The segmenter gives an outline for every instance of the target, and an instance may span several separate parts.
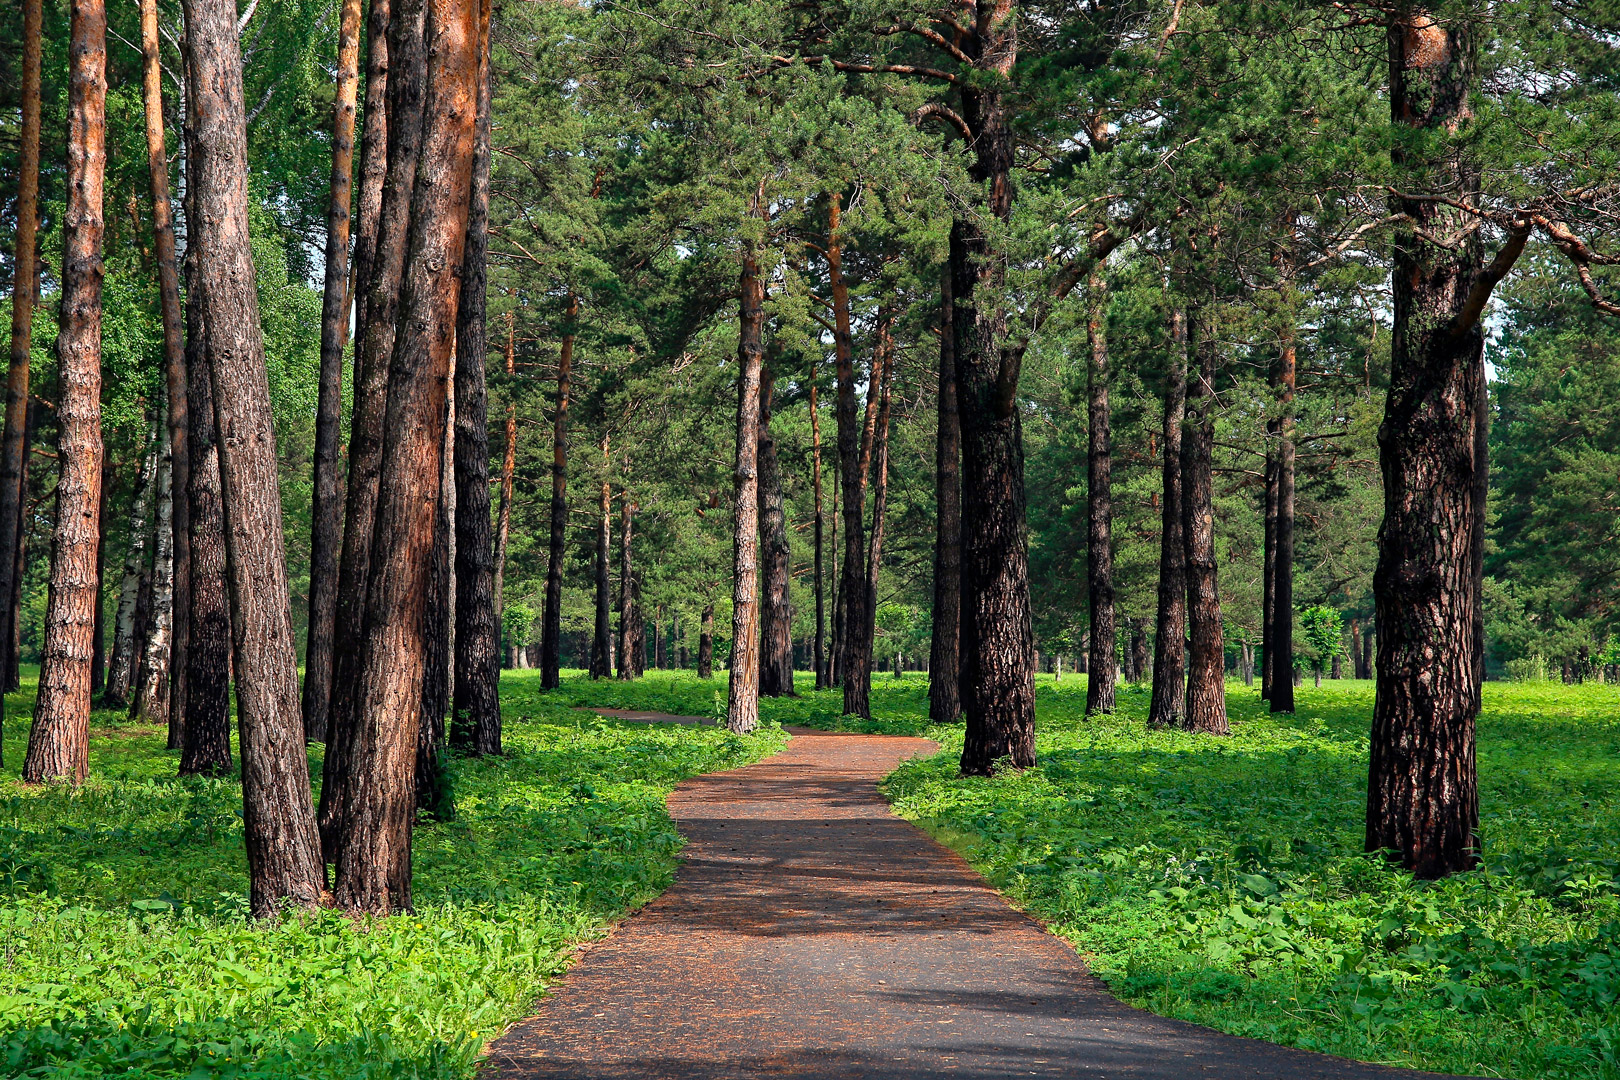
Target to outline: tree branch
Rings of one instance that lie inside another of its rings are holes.
[[[964,118],[943,103],[930,103],[924,105],[912,113],[911,119],[914,124],[920,125],[922,121],[931,117],[942,120],[952,126],[969,142],[973,142],[973,134]]]

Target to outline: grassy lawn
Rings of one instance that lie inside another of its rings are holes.
[[[874,721],[858,729],[926,734],[944,743],[944,753],[903,766],[884,786],[896,809],[969,858],[994,884],[1074,944],[1120,997],[1145,1008],[1241,1034],[1378,1062],[1471,1075],[1620,1078],[1620,688],[1488,683],[1478,733],[1486,869],[1439,883],[1423,885],[1361,853],[1371,682],[1341,682],[1300,688],[1297,715],[1272,718],[1241,684],[1230,686],[1231,739],[1144,730],[1147,688],[1122,687],[1117,716],[1084,720],[1084,678],[1040,679],[1038,768],[990,781],[956,777],[961,729],[928,727],[923,679],[874,676]],[[711,713],[714,685],[659,675],[642,682],[590,688],[593,702]],[[762,713],[778,722],[837,725],[838,695],[806,693],[799,701],[766,702]]]
[[[15,781],[25,745],[32,686],[6,699],[5,780],[0,782],[0,1076],[163,1078],[448,1078],[469,1076],[486,1040],[529,1009],[546,981],[564,968],[571,949],[668,886],[681,842],[664,808],[666,791],[686,776],[754,761],[780,746],[779,731],[744,740],[715,730],[672,729],[607,721],[571,710],[566,697],[538,693],[538,672],[515,672],[502,681],[507,757],[454,763],[458,820],[417,828],[414,853],[416,913],[361,925],[331,912],[269,924],[249,921],[237,782],[175,779],[177,754],[165,750],[162,732],[120,726],[116,713],[95,714],[90,781],[79,790],[26,788]]]

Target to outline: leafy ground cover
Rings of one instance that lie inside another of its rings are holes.
[[[157,730],[120,726],[114,713],[95,714],[91,780],[80,789],[28,789],[11,779],[0,782],[0,1076],[76,1078],[459,1078],[469,1076],[486,1040],[528,1009],[544,982],[564,967],[571,949],[668,886],[681,842],[664,808],[665,793],[687,775],[744,764],[775,751],[783,737],[773,729],[747,739],[710,729],[673,729],[602,720],[570,709],[565,695],[539,693],[537,672],[513,672],[502,680],[507,756],[497,761],[455,761],[456,821],[419,827],[414,847],[416,913],[362,924],[329,912],[268,924],[247,919],[238,783],[175,778],[176,759]],[[21,764],[33,694],[31,685],[8,698],[4,750],[10,778]]]
[[[993,884],[1074,944],[1116,993],[1132,1004],[1234,1033],[1371,1061],[1484,1076],[1615,1078],[1620,1075],[1620,695],[1616,687],[1489,683],[1478,726],[1485,868],[1438,883],[1421,883],[1361,852],[1372,683],[1347,681],[1300,687],[1296,715],[1274,717],[1239,683],[1228,689],[1234,734],[1226,739],[1145,728],[1147,689],[1123,686],[1116,716],[1084,719],[1085,679],[1039,680],[1039,766],[992,780],[956,776],[961,728],[928,726],[922,678],[873,679],[874,722],[840,722],[838,694],[801,691],[799,701],[765,701],[762,713],[778,722],[928,735],[944,744],[941,754],[906,764],[884,783],[895,809],[964,854]],[[576,684],[569,692],[598,704],[707,712],[717,684],[658,674],[638,684]]]

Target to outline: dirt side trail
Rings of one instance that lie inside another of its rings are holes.
[[[938,749],[929,740],[793,730],[785,751],[759,764],[687,780],[669,798],[670,811],[689,842],[673,887],[583,956],[527,1019],[494,1043],[484,1074],[492,1080],[575,1078],[582,1080],[727,1080],[762,1077],[910,1080],[939,1076],[1150,1078],[1154,1080],[1306,1080],[1421,1076],[1235,1038],[1126,1007],[1089,974],[1072,948],[1011,907],[956,855],[890,812],[875,783],[906,758]],[[637,720],[693,720],[636,713]]]

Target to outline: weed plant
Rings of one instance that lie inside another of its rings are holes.
[[[681,841],[663,805],[671,786],[692,774],[744,764],[775,751],[783,737],[772,728],[746,739],[715,730],[613,722],[571,709],[562,695],[539,693],[537,673],[512,672],[502,680],[505,757],[452,762],[458,814],[453,822],[416,827],[414,914],[359,922],[329,911],[266,922],[247,918],[239,784],[233,780],[176,779],[177,758],[158,729],[122,727],[116,713],[95,714],[90,779],[81,788],[27,788],[14,780],[25,746],[33,686],[8,697],[5,754],[10,779],[0,784],[0,1077],[165,1078],[445,1080],[470,1077],[486,1042],[527,1011],[573,949],[669,885]],[[320,747],[311,752],[312,775],[319,777]]]

